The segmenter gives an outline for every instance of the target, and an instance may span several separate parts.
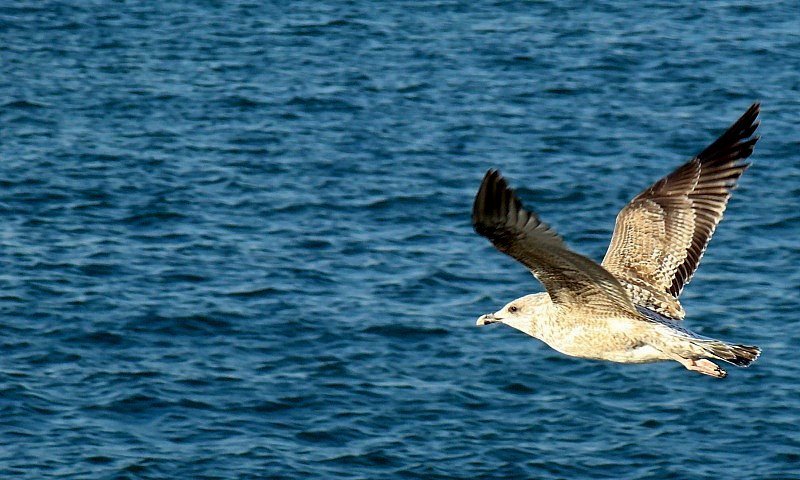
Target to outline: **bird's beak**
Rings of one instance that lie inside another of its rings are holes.
[[[476,322],[476,326],[481,326],[488,325],[488,324],[500,322],[501,320],[495,317],[494,314],[485,314],[478,318]]]

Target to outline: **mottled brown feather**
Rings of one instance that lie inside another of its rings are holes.
[[[602,265],[617,278],[630,295],[636,305],[645,307],[674,319],[683,319],[684,311],[678,300],[685,285],[690,281],[723,214],[732,190],[748,165],[744,160],[750,156],[758,138],[752,136],[758,125],[759,104],[755,103],[720,137],[695,157],[636,196],[618,215],[613,236]]]
[[[637,314],[629,296],[616,278],[594,261],[570,250],[552,228],[540,220],[536,214],[525,209],[520,200],[496,170],[489,170],[484,177],[474,202],[472,216],[473,225],[477,233],[489,239],[497,249],[511,256],[527,267],[545,287],[554,304],[571,309],[591,308],[596,311]]]

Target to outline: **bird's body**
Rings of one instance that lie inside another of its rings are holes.
[[[673,360],[694,371],[720,378],[727,373],[709,359],[721,360],[740,366],[747,366],[759,356],[758,347],[731,344],[696,334],[680,325],[685,314],[678,298],[685,284],[689,282],[723,213],[732,188],[747,166],[742,160],[750,155],[757,138],[749,138],[757,126],[758,105],[756,103],[720,138],[697,156],[635,197],[619,214],[611,244],[601,265],[569,249],[552,229],[531,212],[526,210],[498,172],[490,170],[484,178],[473,208],[473,224],[477,232],[491,240],[495,247],[526,265],[545,286],[548,292],[528,295],[511,302],[495,313],[481,316],[477,324],[503,323],[541,340],[557,351],[570,356],[624,363],[643,363]]]
[[[517,305],[524,315],[502,318],[503,323],[542,341],[558,352],[574,357],[623,363],[646,363],[673,360],[695,367],[687,359],[699,360],[705,357],[718,358],[719,351],[728,351],[735,347],[720,341],[698,335],[683,327],[676,321],[653,314],[628,314],[611,310],[602,312],[592,308],[563,308],[553,303],[546,292],[526,296],[516,300],[497,313],[479,318],[478,325],[494,323],[513,305]],[[717,368],[713,368],[714,377],[723,372]]]

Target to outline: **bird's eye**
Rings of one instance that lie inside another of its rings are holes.
[[[517,307],[513,305],[508,307],[508,311],[511,313],[516,313],[518,311],[518,307]]]

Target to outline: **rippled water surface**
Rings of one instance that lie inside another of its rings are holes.
[[[63,2],[11,0],[0,4],[0,331],[0,476],[4,478],[256,479],[683,478],[800,479],[800,368],[798,364],[800,288],[800,10],[795,2],[603,2],[307,1],[285,2]],[[486,168],[499,167],[523,197],[579,251],[601,259],[617,212],[636,193],[704,147],[756,99],[763,101],[761,142],[696,277],[683,296],[690,327],[704,334],[762,346],[765,354],[750,370],[735,369],[722,381],[691,373],[676,364],[626,366],[567,358],[507,327],[475,329],[475,317],[540,286],[526,271],[471,231],[471,199]]]

